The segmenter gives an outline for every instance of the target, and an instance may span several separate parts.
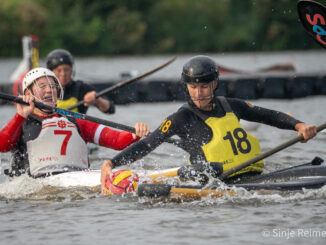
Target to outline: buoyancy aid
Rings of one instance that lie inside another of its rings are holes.
[[[238,119],[232,110],[225,97],[219,96],[217,98],[225,112],[225,116],[221,117],[214,117],[206,115],[197,109],[192,107],[187,104],[184,107],[188,108],[204,121],[207,126],[212,130],[212,139],[206,144],[201,146],[203,152],[207,162],[220,162],[223,166],[223,171],[230,169],[260,154],[261,152],[259,143],[257,138],[246,131],[240,124]],[[262,173],[263,161],[260,161],[237,172],[229,177],[249,172]]]
[[[89,167],[88,160],[88,152],[86,143],[81,137],[79,128],[77,122],[73,119],[69,119],[62,117],[54,117],[47,119],[38,118],[36,115],[31,115],[23,126],[22,135],[18,145],[13,151],[12,168],[12,172],[17,175],[17,170],[28,170],[32,176],[36,177],[52,173],[65,172],[68,167],[72,169],[85,169]]]
[[[65,90],[64,98],[63,100],[57,99],[57,107],[59,108],[66,109],[78,103],[79,102],[80,90],[82,83],[80,82],[75,82],[74,86],[73,84],[73,89]],[[72,109],[72,111],[80,112],[79,111],[77,106],[76,108]]]

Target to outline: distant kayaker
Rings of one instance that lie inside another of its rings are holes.
[[[28,172],[34,177],[71,171],[83,170],[89,168],[88,153],[86,143],[89,142],[117,150],[121,150],[128,146],[149,133],[149,128],[146,124],[138,123],[135,126],[136,134],[123,131],[116,131],[96,123],[84,120],[63,117],[56,113],[36,108],[33,101],[41,102],[51,107],[55,107],[58,97],[62,100],[62,88],[58,79],[53,72],[45,68],[35,68],[26,74],[23,80],[23,90],[24,96],[20,97],[30,105],[17,104],[17,112],[15,115],[0,132],[0,152],[5,152],[12,151],[11,171],[6,171],[9,176],[17,176],[23,173]]]
[[[239,122],[240,119],[262,123],[283,129],[297,130],[298,134],[302,134],[305,142],[316,135],[316,127],[308,125],[284,113],[259,107],[239,99],[214,96],[219,84],[219,70],[217,65],[209,56],[195,56],[184,65],[181,77],[188,103],[184,105],[175,113],[167,117],[157,129],[147,137],[129,147],[110,160],[105,161],[102,166],[101,179],[101,192],[105,195],[105,181],[112,173],[112,168],[122,165],[129,164],[143,157],[153,150],[167,139],[174,135],[178,135],[182,141],[185,149],[190,155],[189,162],[193,166],[182,168],[178,175],[182,177],[190,177],[186,175],[198,175],[205,170],[214,177],[218,177],[222,172],[234,167],[260,154],[261,150],[257,138],[246,132]],[[238,178],[262,173],[263,161],[260,161],[241,170],[230,176],[232,178]]]
[[[77,111],[81,113],[86,113],[89,105],[94,105],[102,112],[111,114],[115,112],[115,106],[113,101],[107,99],[102,97],[96,98],[96,92],[94,88],[90,85],[83,82],[79,80],[75,81],[73,78],[75,71],[75,64],[74,59],[70,52],[66,50],[62,49],[55,49],[48,54],[46,61],[47,68],[53,71],[59,80],[64,90],[64,96],[62,100],[60,99],[57,104],[57,107],[65,109],[76,104],[84,99],[85,103],[72,110]]]

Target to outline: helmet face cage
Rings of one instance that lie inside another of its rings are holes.
[[[25,89],[29,91],[30,91],[31,94],[35,99],[36,100],[53,107],[56,107],[57,101],[57,99],[63,100],[63,89],[60,83],[56,77],[54,76],[49,75],[45,75],[43,76],[38,78],[32,81],[32,83]],[[48,103],[49,97],[47,96],[46,98],[44,92],[41,91],[45,90],[48,86],[51,90],[51,97],[52,103]],[[45,82],[40,83],[40,78],[43,78],[41,77],[45,77],[47,81]],[[36,92],[35,94],[32,89],[31,90],[33,84],[34,85],[34,89]]]

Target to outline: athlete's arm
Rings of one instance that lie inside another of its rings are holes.
[[[98,109],[104,113],[112,114],[115,113],[115,106],[114,102],[103,97],[96,98],[96,92],[93,86],[90,85],[86,83],[82,82],[81,90],[81,94],[83,94],[83,100],[85,101],[84,106],[87,107],[90,105],[95,105]]]
[[[34,98],[30,95],[23,95],[25,96],[20,96],[24,102],[28,103],[28,105],[19,104],[19,103],[16,104],[17,112],[12,120],[8,122],[8,123],[0,132],[0,152],[7,152],[13,149],[17,142],[18,142],[20,134],[21,134],[22,127],[26,119],[33,111],[35,107],[34,102],[33,103]]]
[[[84,106],[94,105],[102,112],[111,114],[115,112],[115,108],[114,103],[102,97],[100,97],[96,98],[96,93],[95,91],[91,91],[87,93],[86,93],[84,97]]]
[[[307,142],[309,140],[314,137],[317,133],[317,127],[314,125],[308,125],[304,123],[298,123],[295,125],[295,129],[298,131],[298,135],[302,135],[304,139],[304,140],[300,141],[303,143]]]
[[[137,160],[143,157],[149,153],[162,143],[168,138],[175,134],[176,130],[178,126],[174,119],[174,114],[165,120],[164,120],[159,128],[145,138],[132,145],[120,153],[115,157],[111,160],[108,160],[103,163],[101,169],[101,194],[105,196],[106,190],[105,183],[108,177],[112,176],[112,169],[116,166],[127,164]]]
[[[134,144],[114,157],[112,160],[113,167],[123,165],[129,164],[147,155],[161,144],[167,139],[176,134],[178,127],[176,118],[176,114],[173,114],[166,119],[162,122],[159,128],[158,128],[152,133],[145,138]]]
[[[240,118],[242,118],[249,121],[253,121],[262,123],[283,129],[290,129],[298,131],[298,135],[302,135],[304,138],[303,143],[314,137],[317,133],[317,129],[315,125],[308,125],[304,123],[285,113],[256,106],[254,106],[246,102],[238,100],[238,106],[235,108],[241,108],[238,113],[240,114]]]
[[[16,113],[15,115],[0,132],[0,152],[7,152],[13,149],[16,144],[18,141],[21,134],[22,127],[26,119],[22,116],[20,114]]]
[[[114,114],[115,112],[115,106],[114,102],[108,99],[102,98],[104,97],[100,97],[96,99],[95,104],[98,109],[104,113],[110,114]]]
[[[99,145],[117,150],[121,150],[125,148],[131,144],[137,141],[142,137],[148,134],[149,130],[148,126],[141,123],[136,124],[135,127],[136,131],[136,135],[129,132],[123,131],[119,131],[111,129],[102,125],[84,120],[76,119],[77,122],[80,128],[81,134],[83,139],[87,142],[95,143]]]
[[[236,99],[228,99],[229,102],[233,110],[239,119],[242,119],[261,123],[280,128],[281,129],[290,129],[295,130],[295,125],[302,122],[289,115],[285,113],[257,106],[252,105],[249,103],[242,100]]]

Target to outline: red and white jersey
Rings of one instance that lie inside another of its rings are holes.
[[[63,117],[53,117],[42,121],[42,128],[39,135],[36,139],[27,142],[27,151],[29,159],[30,171],[32,175],[36,175],[41,169],[45,169],[51,165],[51,168],[56,166],[59,168],[63,166],[68,166],[82,168],[88,168],[88,152],[87,145],[78,132],[76,125]]]
[[[0,152],[4,152],[13,151],[13,159],[17,160],[12,162],[12,169],[18,170],[30,168],[31,172],[36,172],[41,168],[51,165],[51,169],[57,164],[63,163],[67,166],[88,167],[87,158],[86,143],[91,142],[99,145],[117,150],[122,150],[140,138],[138,137],[134,139],[131,133],[123,131],[117,131],[96,123],[80,119],[75,120],[79,127],[79,134],[75,124],[57,114],[51,116],[46,118],[41,118],[42,124],[41,126],[39,120],[35,120],[31,118],[26,119],[17,113],[0,132]],[[29,157],[26,160],[26,152],[28,152]]]

